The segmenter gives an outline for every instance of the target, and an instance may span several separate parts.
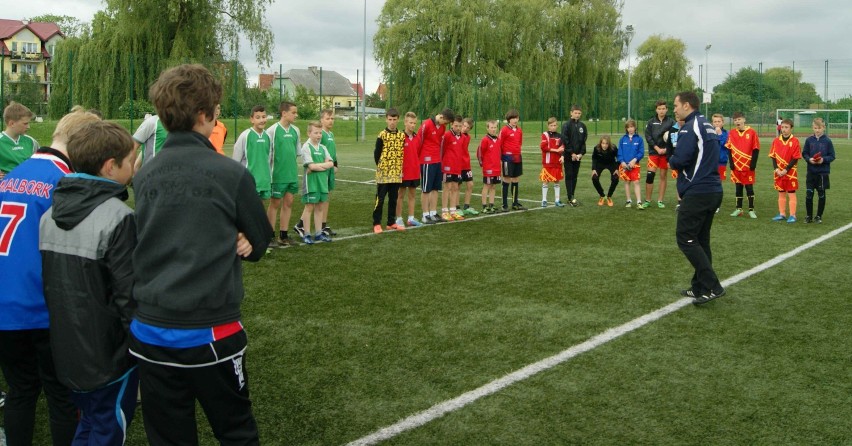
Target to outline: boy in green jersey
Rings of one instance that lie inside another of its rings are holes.
[[[0,179],[21,163],[31,157],[40,146],[35,139],[26,134],[34,115],[26,106],[12,101],[4,110],[3,118],[7,128],[0,135]]]
[[[285,101],[279,105],[280,121],[266,130],[271,139],[273,156],[271,190],[271,198],[267,212],[274,229],[276,220],[280,214],[279,229],[279,244],[284,247],[293,245],[287,234],[294,197],[299,192],[299,187],[297,155],[301,146],[299,129],[293,124],[298,117],[298,108],[294,103]]]
[[[302,147],[300,152],[305,172],[301,182],[302,190],[302,202],[305,206],[306,215],[304,222],[306,227],[310,228],[310,217],[312,213],[314,219],[315,237],[308,233],[303,237],[304,244],[312,244],[316,241],[323,242],[332,242],[331,238],[322,231],[322,210],[328,200],[329,186],[329,171],[333,170],[334,164],[331,156],[325,146],[321,145],[322,129],[320,122],[311,122],[308,127],[309,140]]]
[[[335,183],[336,173],[338,169],[338,161],[334,136],[332,129],[335,121],[334,110],[330,109],[324,109],[321,113],[320,121],[322,128],[322,133],[321,144],[326,147],[333,161],[334,167],[328,171],[329,183],[329,201],[323,203],[323,208],[322,212],[323,216],[322,221],[323,233],[329,236],[333,236],[337,234],[327,225],[328,217],[328,210],[331,194],[335,187]]]
[[[247,129],[240,134],[235,143],[232,158],[240,163],[248,169],[255,181],[257,194],[264,202],[265,208],[271,196],[272,165],[272,151],[270,137],[264,130],[267,120],[267,115],[263,106],[257,105],[252,108],[250,118],[251,128]],[[273,225],[274,221],[269,222]]]
[[[137,155],[134,167],[134,171],[138,171],[141,166],[150,161],[158,154],[162,147],[168,134],[168,132],[162,124],[158,115],[154,115],[145,119],[133,135],[134,142],[134,150],[138,150],[141,145],[142,149]]]

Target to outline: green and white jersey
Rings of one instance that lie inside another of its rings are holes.
[[[292,124],[286,128],[278,122],[265,131],[269,134],[272,145],[273,156],[272,175],[272,183],[278,184],[283,183],[298,183],[297,157],[300,146],[300,133],[297,127]]]
[[[255,181],[257,191],[267,191],[271,190],[272,168],[272,150],[270,137],[265,131],[257,132],[251,127],[240,134],[235,143],[232,158],[240,163],[248,169]]]
[[[0,171],[8,173],[24,161],[30,158],[39,147],[38,142],[30,136],[25,134],[19,135],[17,139],[12,138],[4,131],[0,136]]]
[[[305,174],[302,179],[301,186],[301,191],[303,195],[311,193],[328,193],[328,174],[329,170],[317,172],[308,170],[308,165],[312,163],[323,163],[329,161],[333,161],[326,147],[320,143],[318,146],[313,146],[309,140],[302,147],[300,153],[302,164],[305,168]]]
[[[332,159],[336,164],[338,160],[336,150],[336,145],[333,132],[324,130],[322,130],[322,137],[320,143],[325,146],[329,153]]]
[[[141,145],[143,145],[142,156],[143,165],[155,157],[159,152],[168,134],[167,130],[163,126],[158,116],[154,115],[144,121],[137,129],[133,136],[134,140]]]

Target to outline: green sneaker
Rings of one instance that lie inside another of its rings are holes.
[[[732,217],[738,217],[743,215],[743,213],[742,209],[738,208],[737,208],[729,215]]]
[[[658,208],[663,209],[667,206],[661,201],[658,201],[657,204]]]
[[[757,219],[757,216],[754,210],[749,210],[748,213],[749,217],[753,219]]]
[[[481,214],[472,207],[470,207],[463,210],[464,214],[470,216],[475,216]]]
[[[642,203],[641,207],[642,209],[646,209],[650,207],[651,205],[650,201],[646,200]]]

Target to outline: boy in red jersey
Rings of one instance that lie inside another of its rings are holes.
[[[730,151],[731,180],[736,184],[736,208],[731,217],[742,216],[743,192],[744,187],[748,197],[749,210],[748,215],[753,219],[757,218],[754,208],[754,192],[753,187],[755,180],[755,173],[760,145],[757,133],[750,127],[746,125],[744,114],[740,112],[734,112],[733,117],[735,129],[729,133],[726,146]]]
[[[489,120],[487,123],[487,133],[482,139],[477,151],[477,158],[482,169],[483,175],[482,204],[484,214],[492,214],[497,212],[494,207],[495,191],[495,185],[501,182],[500,173],[501,165],[500,156],[500,151],[497,134],[498,125],[496,120]]]
[[[416,129],[417,129],[417,117],[415,113],[409,111],[405,114],[404,121],[404,129],[405,135],[403,161],[403,175],[397,200],[396,215],[396,224],[399,226],[407,226],[418,227],[423,224],[415,218],[415,190],[419,185],[420,179],[419,160],[417,154],[418,145]],[[406,222],[403,222],[402,215],[402,203],[404,195],[408,198],[408,218]]]
[[[434,117],[424,120],[420,128],[418,154],[420,165],[421,206],[423,213],[423,223],[431,224],[443,221],[437,212],[437,195],[441,188],[442,173],[441,168],[441,142],[448,122],[452,122],[456,118],[454,113],[451,109],[447,108]]]
[[[458,211],[457,206],[459,198],[459,188],[461,181],[461,172],[462,168],[461,159],[461,153],[463,142],[461,131],[463,121],[461,116],[456,116],[450,130],[445,133],[442,140],[442,153],[441,158],[444,188],[442,195],[442,219],[448,221],[464,219],[463,215]]]
[[[503,183],[503,205],[501,210],[505,212],[509,210],[508,203],[509,190],[511,186],[513,202],[512,207],[513,210],[527,210],[524,206],[520,204],[518,197],[519,192],[519,188],[518,184],[519,178],[523,173],[521,152],[523,139],[522,130],[518,127],[519,115],[518,111],[514,109],[510,109],[506,115],[507,124],[501,131],[499,137],[499,143],[501,150],[501,156]]]
[[[563,178],[563,168],[564,158],[563,154],[565,150],[562,140],[562,135],[557,132],[558,124],[556,117],[550,117],[548,121],[548,131],[542,134],[540,146],[542,153],[542,169],[539,177],[542,182],[542,207],[547,207],[547,198],[548,184],[553,184],[554,190],[554,206],[561,207],[565,206],[560,202],[560,182]]]
[[[774,174],[774,187],[778,192],[778,200],[779,214],[771,220],[776,221],[782,221],[786,219],[787,223],[793,223],[797,222],[796,213],[797,202],[796,191],[798,187],[797,164],[801,156],[801,147],[799,141],[792,133],[793,122],[789,119],[784,119],[781,124],[781,135],[773,140],[769,156],[773,160]],[[785,214],[789,200],[789,219]]]
[[[461,163],[462,167],[461,176],[462,181],[465,185],[464,207],[460,210],[464,216],[474,216],[480,214],[470,204],[473,188],[473,176],[471,166],[471,160],[469,151],[469,147],[471,139],[469,133],[474,124],[472,118],[464,118],[462,122],[462,131]]]

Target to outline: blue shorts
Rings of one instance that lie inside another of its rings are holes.
[[[434,191],[442,191],[442,180],[441,163],[434,163],[432,164],[421,164],[421,191],[424,193],[428,193]]]

